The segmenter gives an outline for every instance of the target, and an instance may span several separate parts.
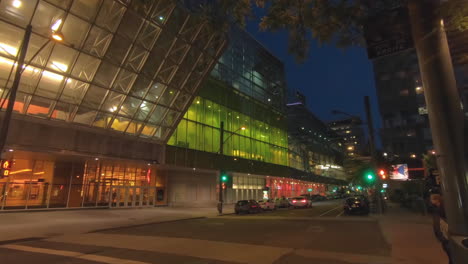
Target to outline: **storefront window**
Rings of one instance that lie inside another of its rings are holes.
[[[165,179],[157,172],[156,168],[146,164],[128,164],[116,162],[93,160],[85,162],[68,162],[14,158],[10,176],[0,180],[0,210],[18,209],[77,207],[116,206],[152,206],[156,204],[156,192],[163,195],[157,199],[161,205],[165,203],[164,195],[166,183]]]

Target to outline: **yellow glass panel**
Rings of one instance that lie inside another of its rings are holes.
[[[116,118],[113,122],[111,128],[118,131],[122,131],[123,133],[127,127],[129,123],[130,122],[126,119],[120,118]]]

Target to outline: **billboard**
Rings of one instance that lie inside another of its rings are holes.
[[[408,178],[408,165],[406,164],[398,164],[396,165],[392,165],[393,170],[391,174],[390,175],[390,179],[395,180],[407,180]]]

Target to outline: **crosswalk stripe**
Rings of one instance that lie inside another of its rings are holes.
[[[296,254],[308,257],[315,258],[319,257],[327,259],[344,261],[357,264],[368,263],[376,264],[385,263],[390,263],[390,256],[380,256],[360,254],[345,253],[308,249],[297,249],[281,247],[258,245],[229,242],[170,237],[146,236],[125,235],[119,234],[106,234],[92,233],[94,234],[77,235],[51,238],[46,240],[55,242],[70,243],[119,248],[133,250],[139,250],[156,252],[209,259],[240,263],[271,264],[283,256],[289,254]]]
[[[55,242],[70,243],[118,248],[134,250],[139,250],[157,252],[208,259],[240,263],[270,264],[285,254],[292,252],[293,249],[247,244],[207,240],[184,238],[149,236],[142,236],[115,234],[89,233],[91,234],[75,235],[60,237],[55,237],[45,240]]]
[[[113,264],[148,264],[150,263],[125,259],[109,257],[105,256],[90,254],[83,253],[79,252],[59,250],[52,249],[40,248],[20,245],[11,244],[5,245],[0,246],[0,247],[15,250],[44,254],[64,256],[81,259],[98,262]]]

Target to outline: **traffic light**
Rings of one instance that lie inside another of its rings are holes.
[[[228,181],[228,176],[226,175],[221,175],[221,181],[225,183],[226,182]]]
[[[232,188],[232,176],[230,175],[225,171],[221,171],[220,176],[220,180],[222,184],[224,190],[225,189],[228,187]]]
[[[369,170],[364,173],[364,180],[368,183],[373,183],[375,181],[376,177],[374,172]]]
[[[385,180],[387,177],[385,170],[381,169],[379,170],[379,174],[382,180]]]

